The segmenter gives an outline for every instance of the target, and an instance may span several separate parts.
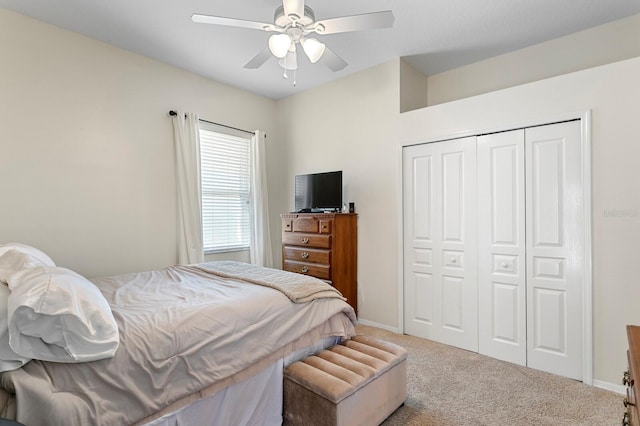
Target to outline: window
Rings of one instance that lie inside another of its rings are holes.
[[[250,155],[250,139],[244,134],[231,134],[232,130],[228,130],[223,127],[200,121],[201,171],[203,244],[205,253],[223,252],[249,249]]]

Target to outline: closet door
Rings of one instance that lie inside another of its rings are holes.
[[[525,366],[527,360],[526,311],[525,202],[525,157],[524,130],[520,130],[491,134],[478,137],[477,151],[478,195],[478,217],[479,353]]]
[[[403,151],[404,269],[404,294],[405,330],[409,334],[434,340],[469,350],[477,351],[477,287],[475,199],[475,137],[406,147]]]
[[[527,324],[528,366],[534,368],[576,379],[582,379],[583,327],[582,295],[585,236],[583,206],[583,189],[580,121],[572,122],[529,128],[525,132],[526,156],[527,275]]]
[[[584,187],[582,141],[580,120],[478,136],[474,137],[408,147],[403,150],[404,326],[407,333],[475,351],[493,357],[582,381],[583,355],[585,238]]]

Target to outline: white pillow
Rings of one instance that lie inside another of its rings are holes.
[[[0,254],[0,283],[8,283],[10,275],[26,268],[38,266],[46,266],[48,265],[35,257],[24,252],[13,249],[4,252],[4,254]]]
[[[10,250],[16,250],[32,256],[39,260],[46,265],[51,266],[55,266],[55,264],[51,258],[46,254],[40,250],[34,247],[25,244],[17,243],[8,243],[0,246],[0,256],[6,252]]]
[[[48,266],[40,266],[26,269],[12,275],[9,280],[10,294],[8,300],[8,316],[10,344],[13,350],[20,355],[35,359],[60,362],[83,362],[112,357],[115,353],[119,344],[118,328],[108,303],[98,288],[85,278],[74,272],[65,268]]]
[[[6,285],[0,283],[0,372],[12,370],[22,367],[25,364],[30,361],[30,358],[24,357],[17,354],[12,350],[9,344],[9,337],[7,317],[7,304],[10,291]]]

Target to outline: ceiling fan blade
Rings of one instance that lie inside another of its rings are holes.
[[[313,26],[313,30],[319,34],[331,34],[345,32],[374,29],[393,27],[394,17],[392,11],[384,11],[329,19],[316,22]]]
[[[256,69],[263,65],[266,61],[272,57],[272,55],[268,47],[261,51],[244,66],[244,68],[249,69]]]
[[[343,69],[347,66],[347,63],[341,58],[328,48],[325,47],[325,49],[320,61],[333,71],[335,72],[339,71]]]
[[[243,20],[239,19],[214,16],[197,14],[193,14],[191,18],[194,23],[201,23],[234,27],[237,27],[270,31],[278,31],[278,29],[272,24]]]
[[[305,7],[304,0],[283,0],[283,7],[285,16],[292,18],[292,20],[298,20],[304,17],[304,11]]]

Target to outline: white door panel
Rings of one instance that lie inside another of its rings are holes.
[[[405,196],[403,204],[404,236],[404,279],[405,331],[409,334],[434,339],[435,335],[433,329],[435,313],[435,302],[438,298],[436,293],[434,271],[434,243],[432,238],[433,220],[433,153],[429,150],[412,150],[411,155],[403,154],[403,165],[404,173],[402,186],[411,190],[405,190]]]
[[[431,325],[433,321],[433,295],[434,291],[433,286],[433,276],[430,274],[416,272],[414,275],[415,294],[416,296],[410,302],[415,312],[414,319],[421,322],[426,325]]]
[[[464,152],[455,150],[455,147],[446,146],[447,149],[451,149],[454,151],[441,154],[442,176],[441,186],[442,208],[442,242],[462,243],[464,240],[465,217],[464,206],[465,186],[464,177],[465,158]],[[475,162],[475,158],[471,160]]]
[[[518,285],[493,282],[491,292],[493,312],[491,320],[491,338],[495,341],[512,345],[519,345],[522,338],[522,334],[519,329],[519,325],[522,321],[521,314],[518,303],[520,291]]]
[[[477,153],[478,159],[478,251],[479,307],[479,353],[522,365],[526,365],[526,305],[525,242],[524,129],[478,137]]]
[[[528,306],[527,313],[528,335],[528,366],[579,380],[582,380],[582,344],[583,334],[582,313],[584,249],[584,228],[581,135],[580,122],[574,121],[526,129],[525,135],[526,151],[526,172],[527,215],[530,219],[527,228],[527,288]]]
[[[413,193],[413,202],[411,205],[413,232],[413,238],[427,242],[431,241],[432,218],[432,214],[431,210],[433,205],[432,195],[432,165],[433,159],[431,155],[417,157],[412,159],[410,166],[413,172],[410,177],[412,180],[412,187],[417,189]]]
[[[404,223],[405,329],[407,333],[470,350],[477,350],[477,304],[475,222],[473,211],[475,204],[475,138],[466,138],[458,140],[408,147],[403,150],[403,185]]]
[[[464,289],[463,278],[443,275],[442,279],[443,295],[443,309],[442,316],[443,318],[442,327],[450,329],[456,332],[464,332],[463,303],[463,293]]]

